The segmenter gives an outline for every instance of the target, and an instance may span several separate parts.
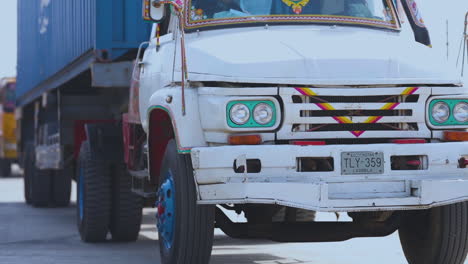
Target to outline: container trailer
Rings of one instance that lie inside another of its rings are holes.
[[[18,53],[17,116],[20,129],[19,148],[24,169],[25,198],[28,203],[38,207],[55,206],[67,206],[70,201],[71,181],[83,174],[95,173],[95,177],[86,184],[80,181],[77,216],[79,229],[86,241],[98,240],[100,233],[111,231],[114,240],[123,241],[136,240],[140,226],[142,199],[130,192],[131,182],[124,163],[121,121],[128,104],[130,79],[137,50],[141,42],[146,41],[150,37],[151,25],[141,19],[142,2],[133,0],[78,0],[70,1],[54,0],[40,1],[18,0]],[[100,162],[100,167],[80,167],[80,153]],[[97,180],[102,188],[100,196],[92,196],[93,180]],[[93,218],[93,223],[101,225],[101,231],[82,219]]]
[[[104,242],[110,232],[114,241],[132,241],[138,237],[142,206],[157,207],[156,223],[162,263],[209,263],[215,226],[234,238],[259,238],[282,242],[319,242],[342,241],[353,238],[386,236],[398,230],[405,255],[410,263],[463,264],[467,254],[468,196],[468,95],[458,70],[432,46],[430,34],[415,0],[272,0],[76,1],[71,5],[52,0],[37,4],[35,13],[26,15],[21,10],[30,8],[24,0],[20,4],[20,42],[18,73],[18,102],[21,107],[21,150],[25,157],[26,199],[35,206],[65,205],[71,177],[77,181],[77,224],[82,240],[86,242]],[[315,212],[348,213],[353,222],[315,222]],[[244,214],[248,222],[233,223],[225,213],[226,209]],[[60,18],[67,20],[57,24],[58,14],[72,14]],[[87,37],[73,39],[84,32]],[[143,21],[137,17],[143,9]]]

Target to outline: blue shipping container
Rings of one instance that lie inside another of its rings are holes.
[[[151,29],[151,24],[144,22],[141,16],[142,0],[18,0],[18,35],[17,96],[19,105],[23,105],[36,98],[46,91],[53,89],[88,69],[90,63],[98,59],[108,61],[114,61],[131,50],[137,48],[141,42],[148,40]]]

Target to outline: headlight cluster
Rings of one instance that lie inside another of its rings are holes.
[[[234,105],[233,105],[230,110],[230,118],[232,122],[238,125],[244,125],[250,118],[250,109],[244,104],[238,103]]]
[[[435,126],[449,126],[468,125],[468,100],[442,99],[438,99],[431,101],[430,106],[429,113],[431,124]]]
[[[229,126],[235,128],[244,128],[267,127],[271,127],[275,125],[276,121],[276,113],[275,104],[271,101],[233,101],[228,103],[227,108],[227,121]]]
[[[460,102],[462,103],[458,103],[454,108],[454,110],[453,115],[456,120],[463,123],[467,123],[468,121],[468,103],[464,102]]]
[[[450,114],[450,108],[447,103],[443,102],[439,102],[435,103],[432,109],[432,116],[434,120],[438,123],[444,123],[449,120]]]

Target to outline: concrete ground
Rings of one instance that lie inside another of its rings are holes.
[[[69,208],[47,209],[37,209],[26,205],[23,200],[23,180],[19,177],[0,179],[0,264],[7,264],[111,264],[141,264],[145,263],[159,264],[159,250],[157,244],[157,235],[154,222],[154,210],[150,209],[144,211],[144,219],[139,240],[135,243],[116,243],[86,244],[80,241],[76,227],[74,202]],[[374,238],[356,239],[339,243],[319,243],[283,244],[260,240],[238,240],[229,238],[220,231],[216,230],[214,247],[211,264],[358,264],[402,264],[407,263],[401,251],[397,233],[385,238]],[[318,215],[323,219],[332,216]]]

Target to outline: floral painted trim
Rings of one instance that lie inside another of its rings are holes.
[[[190,14],[190,19],[193,21],[202,20],[206,20],[207,18],[207,17],[202,9],[197,9],[193,6],[192,6]]]
[[[396,21],[396,14],[393,9],[392,0],[386,0],[389,6],[392,10],[390,11],[393,16],[393,21],[388,22],[378,19],[362,18],[346,16],[324,15],[272,15],[260,16],[238,17],[219,19],[209,19],[193,20],[190,15],[185,17],[185,28],[190,30],[208,26],[216,26],[231,25],[253,23],[275,23],[273,22],[282,23],[286,23],[290,22],[299,23],[320,23],[329,24],[334,22],[336,23],[352,25],[360,25],[384,28],[397,30],[400,27]],[[186,14],[191,14],[193,9],[188,7],[192,5],[186,4],[185,9]],[[187,0],[191,4],[191,0]]]
[[[382,20],[366,19],[365,18],[361,19],[352,17],[338,16],[322,16],[305,15],[299,16],[278,16],[266,16],[244,17],[235,18],[219,19],[212,19],[193,21],[190,23],[186,23],[186,29],[193,29],[202,27],[207,26],[219,26],[231,24],[243,24],[247,23],[270,22],[291,22],[314,23],[327,23],[335,22],[345,24],[351,24],[373,26],[381,27],[391,29],[398,29],[399,27],[395,24],[383,21]]]
[[[302,12],[302,7],[306,6],[309,2],[311,0],[282,0],[287,6],[291,7],[294,13],[297,14],[301,14]]]

